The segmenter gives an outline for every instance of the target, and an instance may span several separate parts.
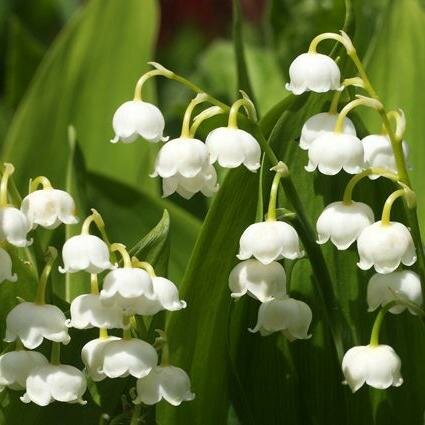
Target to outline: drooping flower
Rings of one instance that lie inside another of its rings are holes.
[[[72,273],[80,271],[85,271],[89,273],[99,273],[105,270],[114,268],[109,259],[109,252],[108,247],[103,240],[96,236],[88,234],[83,234],[70,237],[63,246],[62,252],[64,267],[59,267],[59,271],[63,273]]]
[[[379,221],[369,226],[365,227],[358,238],[357,245],[360,259],[357,265],[363,270],[367,270],[374,266],[376,271],[384,274],[392,272],[402,263],[407,266],[413,265],[416,261],[416,254],[414,244],[410,233],[406,226],[398,222],[392,222],[385,224]]]
[[[232,270],[229,276],[229,287],[232,292],[231,296],[234,298],[239,298],[247,294],[257,299],[261,302],[269,301],[277,296],[286,294],[286,275],[283,266],[277,262],[272,262],[268,264],[264,264],[254,259],[250,259],[237,264]]]
[[[153,405],[164,399],[169,403],[175,406],[179,405],[184,401],[190,401],[194,399],[195,395],[191,390],[190,378],[183,369],[173,366],[157,366],[146,376],[137,380],[137,396],[133,403],[143,403],[147,405]]]
[[[114,336],[109,336],[105,338],[98,338],[90,341],[83,346],[81,353],[81,357],[83,362],[85,366],[86,373],[93,381],[97,382],[102,380],[106,378],[106,375],[102,372],[104,360],[104,352],[105,348],[111,341],[115,341],[121,339]]]
[[[122,311],[114,306],[105,306],[101,301],[99,295],[91,294],[84,294],[75,298],[72,302],[70,307],[71,319],[67,322],[67,326],[79,329],[86,329],[94,327],[111,329],[114,328],[121,328],[124,326],[122,318]]]
[[[321,112],[323,113],[316,114],[309,118],[305,123],[302,128],[299,147],[305,150],[308,150],[315,139],[327,133],[332,133],[335,128],[338,116],[338,114],[334,114],[327,112]],[[344,117],[342,133],[354,136],[356,136],[356,130],[351,120],[347,117]]]
[[[27,218],[32,229],[39,225],[48,229],[56,229],[61,223],[68,224],[76,224],[78,220],[75,215],[75,204],[73,199],[69,193],[61,190],[50,188],[43,188],[45,189],[36,190],[32,192],[23,199],[21,206],[21,210]]]
[[[345,354],[342,364],[342,370],[345,377],[345,383],[349,385],[352,391],[355,392],[365,383],[372,387],[379,389],[385,389],[391,386],[400,386],[403,382],[400,372],[401,364],[401,360],[392,347],[385,345],[368,345],[366,346],[356,346],[348,350]]]
[[[133,143],[139,136],[150,142],[154,143],[162,140],[166,140],[163,135],[165,124],[164,118],[161,112],[155,105],[139,100],[134,100],[123,103],[116,111],[113,117],[113,128],[115,132],[115,137],[110,142],[115,143],[121,140],[124,143]]]
[[[61,342],[64,344],[68,344],[70,340],[66,323],[66,318],[63,312],[57,306],[46,304],[37,304],[30,302],[22,302],[14,307],[8,314],[6,318],[6,329],[5,342],[12,342],[19,338],[27,349],[33,349],[39,346],[42,342],[44,338],[56,342]]]
[[[157,365],[158,357],[156,350],[153,346],[139,339],[133,338],[129,339],[121,339],[109,342],[103,349],[103,366],[100,372],[110,378],[125,377],[131,375],[137,378],[145,377]]]
[[[12,261],[9,255],[4,249],[0,248],[0,283],[1,283],[6,280],[10,281],[11,282],[16,282],[17,278],[17,277],[16,273],[12,273]]]
[[[290,83],[286,83],[286,89],[296,95],[300,95],[306,91],[311,91],[320,93],[332,90],[339,90],[341,86],[340,79],[340,71],[338,66],[333,59],[326,55],[314,52],[309,52],[297,56],[291,64],[289,69]]]
[[[285,296],[283,296],[263,303],[259,306],[257,325],[252,329],[248,329],[252,332],[260,332],[261,336],[266,336],[276,332],[280,331],[291,341],[297,339],[305,339],[310,338],[308,331],[312,318],[312,313],[310,307],[304,302]]]
[[[83,405],[87,403],[82,397],[86,390],[87,385],[85,376],[82,372],[73,366],[61,364],[57,365],[49,364],[48,365],[33,369],[26,381],[26,392],[20,399],[25,403],[30,403],[31,401],[41,406],[46,406],[55,401],[71,403],[78,403]]]
[[[27,234],[30,230],[30,225],[25,215],[18,209],[10,206],[0,207],[0,241],[5,240],[11,244],[18,247],[26,247],[32,243],[32,239],[27,240]]]
[[[364,150],[364,158],[366,167],[369,168],[373,167],[386,169],[391,172],[397,173],[397,168],[390,140],[387,135],[381,135],[373,134],[362,139]],[[402,145],[403,152],[406,160],[408,156],[408,144],[403,140]],[[372,174],[368,176],[371,179],[376,179],[380,176]]]
[[[351,174],[356,174],[361,172],[364,168],[364,151],[362,143],[355,135],[335,132],[326,132],[316,138],[311,144],[308,151],[309,162],[305,168],[307,171],[312,172],[317,168],[322,174],[329,175],[334,175],[343,170]]]
[[[367,300],[370,312],[376,310],[380,305],[383,306],[394,300],[409,301],[420,306],[423,300],[420,278],[415,272],[408,270],[404,270],[385,274],[374,274],[368,282],[367,293]],[[400,314],[408,308],[412,314],[416,314],[415,310],[407,306],[401,304],[397,304],[389,309],[388,311],[394,314]]]
[[[372,209],[367,205],[361,202],[352,202],[348,204],[341,202],[334,202],[325,207],[317,221],[316,227],[318,235],[318,244],[325,244],[329,239],[340,250],[345,250],[358,238],[362,230],[374,222],[374,215]]]
[[[240,250],[237,256],[240,260],[244,260],[253,256],[264,264],[268,264],[276,260],[284,258],[293,259],[302,257],[303,253],[301,249],[298,235],[295,229],[290,225],[281,221],[265,221],[250,225],[243,233],[240,239]]]
[[[48,364],[48,361],[45,356],[38,352],[32,351],[21,350],[17,351],[10,351],[0,356],[0,392],[6,387],[15,390],[23,390],[26,386],[26,379],[33,369],[39,368]]]
[[[225,127],[221,127],[215,129],[208,134],[205,143],[210,153],[210,163],[212,164],[217,161],[220,166],[226,168],[235,168],[243,164],[251,171],[255,171],[260,167],[261,149],[256,139],[249,133],[244,130],[237,128]]]
[[[203,192],[206,196],[210,196],[216,189],[216,174],[214,169],[209,163],[209,153],[207,147],[199,140],[185,137],[182,137],[172,140],[163,145],[158,154],[156,161],[154,173],[150,176],[154,177],[159,176],[163,178],[163,188],[164,196],[168,196],[175,192],[188,199],[199,191]]]

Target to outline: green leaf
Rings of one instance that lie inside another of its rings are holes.
[[[156,2],[152,0],[127,0],[124,5],[113,0],[93,0],[76,15],[70,21],[47,53],[12,123],[4,145],[3,158],[15,164],[19,174],[18,186],[25,187],[30,176],[48,174],[55,186],[64,186],[64,170],[67,164],[68,152],[66,138],[68,125],[72,123],[78,132],[88,169],[100,171],[105,175],[134,186],[141,186],[152,194],[157,192],[158,182],[148,177],[157,147],[140,140],[130,145],[124,144],[113,145],[108,142],[113,136],[112,117],[117,107],[123,102],[132,98],[135,83],[143,71],[147,69],[146,62],[152,58],[152,48],[155,41],[157,18]],[[152,84],[148,84],[144,93],[147,99],[152,98]]]

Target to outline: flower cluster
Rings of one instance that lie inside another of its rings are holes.
[[[404,197],[408,207],[416,201],[407,179],[400,174],[404,171],[408,149],[403,137],[405,126],[405,118],[402,111],[385,112],[362,68],[358,68],[360,76],[342,81],[338,66],[330,57],[316,52],[317,44],[324,39],[334,39],[342,43],[350,57],[357,58],[354,47],[346,34],[342,31],[341,35],[329,33],[319,35],[311,43],[309,52],[301,55],[295,59],[289,70],[291,81],[286,87],[297,95],[308,90],[321,93],[331,90],[337,90],[328,112],[323,112],[309,118],[303,126],[300,139],[300,147],[308,152],[307,171],[319,170],[322,174],[335,175],[342,170],[355,175],[347,185],[342,201],[334,202],[328,205],[319,216],[316,225],[319,245],[329,240],[340,250],[346,250],[356,241],[359,256],[358,267],[363,270],[375,269],[376,273],[368,280],[367,299],[370,311],[383,307],[376,321],[369,345],[351,348],[344,357],[342,367],[348,386],[355,392],[365,383],[376,388],[384,388],[401,385],[403,381],[400,374],[400,359],[392,348],[378,343],[379,329],[383,314],[388,311],[397,315],[408,308],[415,315],[416,307],[422,303],[421,279],[415,272],[408,270],[397,270],[401,265],[412,266],[416,261],[416,250],[410,230],[402,223],[390,220],[390,214],[393,203],[399,197]],[[384,205],[381,220],[375,221],[374,212],[366,203],[352,201],[352,191],[356,184],[365,176],[374,179],[382,176],[395,182],[400,188],[390,195]],[[357,136],[355,127],[346,114],[361,104],[377,110],[383,118],[383,134],[371,134],[360,140]],[[350,84],[365,89],[371,97],[358,96],[337,112],[342,89]],[[396,131],[389,126],[391,117],[395,119]]]
[[[57,250],[50,246],[46,255],[47,261],[38,283],[36,295],[33,301],[23,300],[10,310],[6,318],[5,341],[16,346],[0,356],[0,391],[6,388],[25,392],[20,399],[26,403],[32,402],[44,407],[54,401],[85,404],[83,397],[87,386],[87,377],[96,382],[105,379],[132,376],[136,378],[137,396],[134,403],[154,404],[163,399],[176,406],[195,397],[190,388],[190,380],[185,371],[169,364],[169,353],[166,335],[162,330],[153,345],[136,337],[135,331],[136,315],[151,316],[161,311],[176,311],[186,307],[186,303],[179,299],[177,287],[170,280],[156,275],[152,265],[130,256],[123,244],[109,242],[103,220],[95,209],[84,222],[80,233],[67,239],[62,248],[63,267],[59,267],[60,273],[71,273],[84,272],[90,280],[90,293],[79,295],[71,301],[69,319],[57,305],[46,303],[46,289],[50,273],[57,255]],[[20,210],[8,204],[8,179],[14,170],[12,164],[5,164],[0,190],[1,240],[18,247],[28,246],[31,242],[27,235],[30,230],[38,226],[53,230],[62,223],[77,224],[74,199],[66,192],[53,188],[46,177],[38,177],[30,183],[30,193],[22,201]],[[84,371],[60,362],[60,347],[70,342],[69,328],[79,329],[99,328],[99,337],[86,343],[82,348],[81,357],[85,367]],[[12,271],[12,260],[5,249],[1,249],[0,254],[2,280],[16,281],[17,277]],[[44,340],[50,341],[52,345],[50,362],[43,354],[35,350],[43,344]],[[122,329],[122,337],[108,335],[109,329]],[[90,224],[96,224],[101,237],[90,234]],[[103,276],[103,286],[99,288],[99,276]],[[118,261],[117,254],[121,255],[123,261]]]

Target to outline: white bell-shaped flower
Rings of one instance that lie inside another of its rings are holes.
[[[152,405],[157,403],[163,399],[175,406],[179,405],[184,401],[190,401],[194,399],[195,395],[191,390],[190,378],[183,369],[173,366],[157,366],[146,376],[137,380],[137,396],[133,403],[143,403],[147,405]]]
[[[309,162],[305,168],[307,171],[312,172],[317,168],[322,174],[329,175],[335,175],[343,170],[350,174],[356,174],[361,172],[364,168],[364,151],[362,143],[355,135],[335,132],[326,132],[315,139],[311,144],[308,151]]]
[[[311,91],[320,93],[332,90],[339,90],[341,86],[340,79],[340,71],[338,66],[333,59],[326,55],[314,52],[304,53],[295,58],[291,64],[289,69],[290,83],[286,83],[286,89],[296,95],[300,95],[306,91]]]
[[[392,272],[402,263],[407,266],[413,265],[416,261],[416,253],[412,237],[406,226],[398,222],[391,222],[386,225],[379,221],[363,229],[357,241],[357,246],[360,259],[357,265],[363,270],[367,270],[374,266],[376,271],[383,274]]]
[[[122,318],[122,311],[116,307],[107,306],[101,302],[99,295],[91,294],[84,294],[75,298],[72,302],[70,308],[71,319],[67,321],[67,326],[79,329],[86,329],[94,327],[111,329],[114,328],[121,328],[124,326]]]
[[[26,216],[19,209],[9,206],[5,207],[0,207],[0,241],[5,240],[11,244],[18,247],[26,247],[32,243],[32,239],[27,240],[27,234],[31,228]]]
[[[310,338],[308,331],[312,318],[312,313],[310,307],[304,302],[285,296],[262,303],[259,308],[257,323],[254,329],[248,329],[252,332],[260,332],[261,336],[266,336],[276,332],[280,331],[291,341],[297,339],[306,339]]]
[[[298,235],[295,229],[290,225],[281,221],[266,221],[252,224],[244,231],[240,239],[240,249],[237,258],[243,260],[254,257],[264,264],[268,264],[272,262],[283,258],[292,259],[303,257],[303,252],[300,247],[300,243]]]
[[[201,192],[204,196],[211,197],[218,191],[217,176],[215,168],[211,165],[208,164],[203,168],[201,172],[194,177],[185,177],[179,174],[167,178],[163,178],[162,189],[163,187],[163,197],[167,197],[176,192],[185,199],[191,199],[197,192]]]
[[[0,248],[0,283],[1,283],[6,280],[10,281],[11,282],[16,282],[17,278],[17,277],[16,273],[12,273],[12,261],[9,254],[4,250],[5,249]]]
[[[302,128],[299,144],[301,149],[308,150],[315,139],[324,134],[333,132],[335,128],[338,116],[339,115],[327,112],[321,112],[323,113],[316,114],[309,118],[305,123]],[[356,130],[351,120],[347,117],[344,118],[342,133],[356,136]]]
[[[272,262],[268,264],[264,264],[254,259],[250,259],[237,264],[232,270],[229,276],[229,287],[232,292],[231,296],[234,298],[239,298],[246,294],[262,302],[270,301],[275,297],[286,294],[286,275],[283,266],[277,262]]]
[[[22,302],[14,307],[8,314],[6,318],[6,327],[5,342],[12,342],[19,338],[27,349],[33,349],[39,346],[42,342],[44,338],[56,342],[61,342],[64,344],[68,344],[70,340],[66,323],[66,318],[63,312],[57,306],[46,304],[41,305],[30,302]]]
[[[64,267],[59,267],[59,271],[63,273],[72,273],[80,271],[85,271],[89,273],[99,273],[107,269],[112,269],[114,268],[109,259],[109,252],[108,247],[103,240],[96,236],[88,234],[83,234],[70,237],[63,246],[62,253]]]
[[[83,405],[88,402],[82,399],[87,387],[86,379],[83,373],[73,366],[61,364],[57,365],[49,364],[40,368],[33,369],[26,381],[26,392],[20,399],[25,403],[33,402],[41,406],[46,406],[55,401],[70,403],[78,403]]]
[[[111,341],[105,345],[103,352],[103,366],[100,372],[110,378],[125,377],[131,375],[137,378],[145,377],[157,365],[158,357],[156,350],[153,346],[139,339],[133,338],[129,339],[120,339],[115,341]]]
[[[161,140],[166,140],[163,135],[165,124],[164,118],[161,112],[155,105],[139,100],[134,100],[123,103],[116,111],[113,117],[113,128],[115,132],[115,137],[110,141],[115,144],[120,140],[125,143],[131,143],[135,141],[138,136],[142,137],[149,142],[157,142]]]
[[[401,360],[392,347],[386,345],[366,346],[356,346],[350,349],[345,353],[342,364],[342,369],[345,379],[344,383],[348,384],[354,393],[365,383],[370,386],[379,389],[385,389],[391,386],[400,386],[403,382],[400,372],[401,364]]]
[[[26,386],[26,379],[32,370],[39,368],[48,364],[48,361],[45,356],[38,352],[32,351],[18,350],[20,351],[13,351],[0,355],[0,392],[6,387],[15,390],[24,390]]]
[[[342,202],[334,202],[325,207],[317,221],[316,227],[318,235],[318,244],[325,244],[329,239],[340,250],[345,250],[356,240],[364,228],[374,223],[374,214],[371,208],[364,203],[352,201],[349,205]]]
[[[383,306],[394,300],[408,301],[420,306],[423,300],[420,277],[415,272],[408,270],[404,270],[385,274],[374,274],[368,282],[367,293],[367,301],[370,311],[376,310],[379,306]],[[416,314],[414,310],[404,305],[398,304],[387,310],[394,314],[400,314],[408,308],[412,314]]]
[[[121,339],[114,336],[109,336],[105,338],[98,338],[90,341],[83,346],[81,353],[81,357],[84,364],[86,373],[93,381],[98,382],[106,378],[106,375],[102,372],[104,360],[104,352],[105,348],[111,341],[115,341]]]
[[[220,166],[226,168],[235,168],[243,164],[251,171],[255,171],[260,167],[261,153],[261,149],[258,142],[250,133],[238,128],[221,127],[215,129],[208,134],[205,143],[210,153],[210,163],[212,164],[217,161]]]
[[[364,150],[364,159],[366,168],[376,167],[377,168],[383,168],[395,173],[397,173],[397,168],[390,140],[387,135],[381,135],[373,134],[362,139]],[[408,144],[403,140],[402,145],[403,152],[406,160],[408,156]],[[380,176],[374,174],[368,176],[371,179],[375,179]]]
[[[39,226],[49,229],[56,229],[61,223],[68,224],[76,224],[78,220],[75,215],[75,204],[71,195],[64,191],[51,188],[36,190],[32,192],[23,199],[21,206],[21,210],[27,218],[32,228]]]

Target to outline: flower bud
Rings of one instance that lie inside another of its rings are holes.
[[[21,350],[19,351],[13,351],[0,355],[0,392],[6,387],[15,390],[24,390],[26,386],[26,379],[33,369],[39,368],[48,364],[48,361],[45,356],[38,352]]]
[[[335,175],[343,170],[350,174],[356,174],[361,172],[364,168],[364,151],[362,143],[355,135],[342,133],[331,132],[327,132],[318,137],[312,142],[308,151],[309,162],[305,169],[311,173],[317,168],[322,174],[329,175]]]
[[[391,386],[400,386],[403,382],[400,372],[401,365],[401,361],[399,357],[391,347],[387,345],[380,345],[374,346],[369,345],[365,346],[356,346],[350,349],[345,353],[342,364],[342,370],[346,380],[344,383],[348,384],[354,393],[365,383],[372,387],[379,389],[385,389]]]
[[[6,318],[6,329],[5,342],[12,342],[19,338],[27,349],[33,349],[39,346],[45,338],[51,341],[68,344],[70,340],[66,323],[66,318],[63,312],[57,306],[46,304],[41,305],[29,302],[22,302],[14,307],[8,314]]]
[[[21,210],[27,218],[32,229],[39,225],[48,229],[55,229],[62,223],[70,225],[79,222],[75,215],[75,204],[73,198],[66,192],[61,190],[48,188],[37,190],[32,192],[23,199],[21,206]]]
[[[291,64],[289,69],[290,83],[286,83],[286,89],[292,92],[296,95],[300,95],[306,91],[311,91],[320,93],[332,90],[339,90],[341,86],[340,79],[340,71],[338,66],[333,59],[326,55],[318,53],[309,52],[299,55]]]
[[[125,377],[131,375],[137,378],[145,377],[157,364],[158,356],[155,348],[146,342],[135,338],[130,339],[122,339],[111,341],[104,347],[103,354],[104,361],[100,373],[105,375],[110,378]]]
[[[415,272],[408,270],[404,270],[385,274],[374,274],[368,282],[367,293],[367,300],[369,307],[369,311],[375,311],[380,305],[383,306],[394,300],[408,301],[420,306],[423,300],[420,278]],[[387,310],[394,314],[400,314],[408,308],[412,314],[416,314],[415,310],[405,305],[398,304]]]
[[[250,133],[238,128],[221,127],[215,129],[208,134],[205,143],[210,153],[210,163],[212,164],[217,161],[220,166],[226,168],[235,168],[243,164],[249,170],[254,172],[260,167],[261,153],[261,149],[256,139]]]
[[[96,236],[92,235],[80,234],[72,237],[66,241],[62,249],[62,252],[64,267],[59,267],[59,271],[62,273],[74,273],[80,271],[85,271],[89,273],[99,273],[105,270],[114,268],[109,259],[109,252],[108,247],[104,241]]]
[[[317,221],[316,227],[318,235],[318,244],[325,244],[329,239],[340,250],[345,250],[357,239],[363,229],[374,222],[374,215],[372,209],[364,203],[352,201],[349,205],[342,202],[334,202],[325,207]]]
[[[244,260],[253,256],[264,264],[268,264],[272,262],[283,258],[294,259],[302,257],[303,253],[301,249],[298,235],[295,229],[290,225],[284,222],[278,221],[266,221],[264,222],[251,224],[243,233],[240,239],[240,249],[237,258]]]
[[[229,276],[229,287],[232,292],[231,296],[234,298],[239,298],[246,294],[262,302],[271,300],[275,297],[286,294],[286,275],[283,266],[277,262],[272,262],[266,265],[254,259],[250,259],[237,264],[232,270]]]
[[[311,117],[306,121],[302,128],[300,139],[300,149],[308,150],[315,139],[324,134],[334,132],[338,116],[338,114],[334,114],[327,112],[322,112]],[[347,117],[344,118],[342,133],[356,136],[356,130],[351,120]]]
[[[261,336],[266,336],[276,332],[280,331],[291,341],[298,339],[306,339],[310,338],[308,331],[312,318],[312,313],[310,307],[304,302],[285,296],[268,301],[261,304],[258,313],[258,319],[255,328],[249,330],[252,332],[260,332]]]
[[[34,368],[26,380],[26,392],[20,399],[25,403],[30,403],[31,401],[41,406],[46,406],[55,401],[71,403],[78,403],[83,405],[87,403],[82,397],[86,390],[87,385],[85,376],[82,372],[73,366],[60,364],[56,365],[49,364],[39,368]]]
[[[124,143],[132,143],[139,136],[150,142],[154,143],[164,139],[163,134],[165,123],[164,118],[161,112],[155,105],[138,100],[124,102],[116,111],[113,117],[113,128],[115,132],[115,138],[110,142],[115,143],[121,140]]]
[[[30,230],[30,225],[26,217],[19,209],[7,206],[9,207],[0,207],[0,241],[5,240],[11,244],[18,247],[25,247],[31,244],[33,239],[27,241],[27,234]]]
[[[0,248],[0,283],[1,283],[6,280],[10,281],[11,282],[15,282],[17,281],[17,277],[16,273],[12,273],[12,261],[9,254],[4,249]]]
[[[190,378],[184,370],[173,366],[157,366],[146,376],[137,380],[137,397],[133,403],[143,403],[147,405],[152,405],[157,403],[163,399],[175,406],[179,405],[184,401],[190,401],[195,398],[195,394],[191,392],[190,383]]]
[[[410,233],[406,226],[401,223],[395,222],[384,224],[380,221],[364,228],[357,240],[357,244],[360,260],[356,265],[363,270],[367,270],[374,266],[376,271],[384,274],[392,272],[402,263],[407,266],[413,265],[416,261],[416,254],[414,244]]]

